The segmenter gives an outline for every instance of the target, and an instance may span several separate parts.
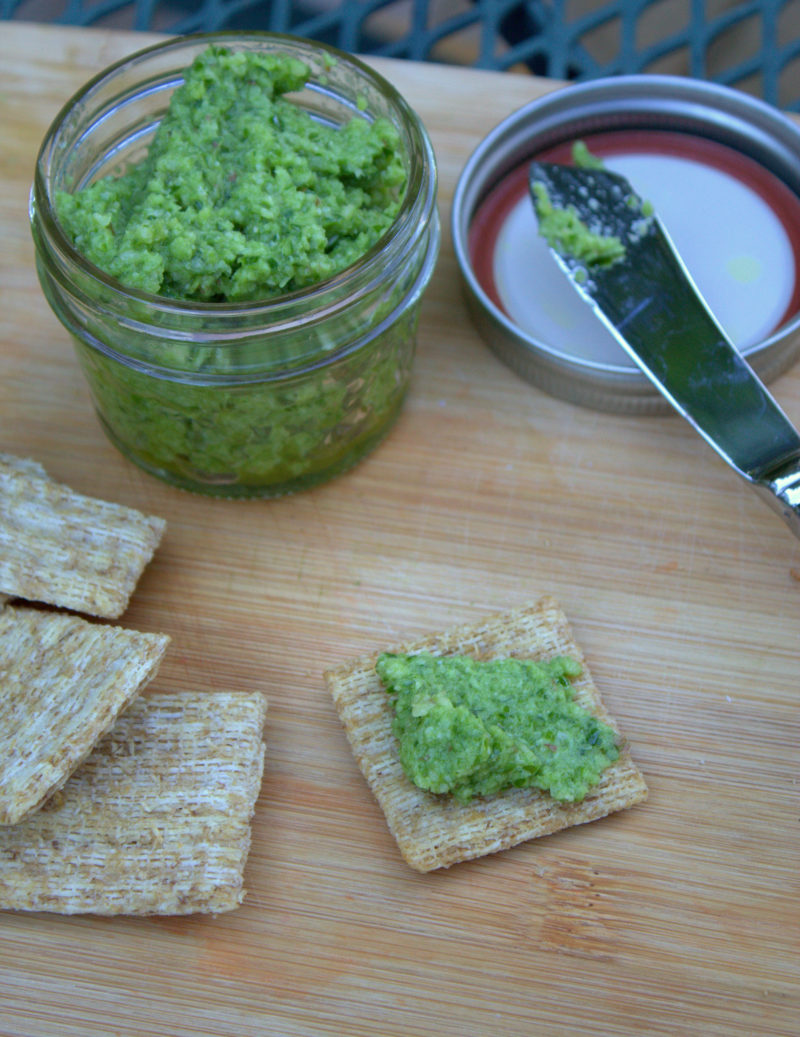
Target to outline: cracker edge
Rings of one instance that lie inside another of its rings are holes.
[[[39,891],[30,896],[24,887],[15,898],[8,898],[8,888],[0,889],[0,910],[47,912],[52,914],[106,917],[160,917],[202,914],[215,916],[239,908],[246,898],[245,871],[252,844],[252,821],[262,786],[267,750],[264,729],[268,713],[268,698],[263,692],[155,692],[136,700],[135,708],[147,711],[153,703],[168,704],[170,710],[188,701],[206,704],[215,695],[247,702],[257,715],[252,734],[257,745],[250,761],[250,780],[238,789],[247,804],[235,822],[245,830],[240,839],[230,841],[226,847],[239,854],[238,882],[210,889],[204,894],[177,896],[167,882],[161,882],[154,895],[161,893],[161,900],[157,903],[152,896],[142,896],[138,904],[130,897],[123,905],[110,899],[107,891],[102,889],[90,898],[85,887],[71,900],[60,898],[53,900],[42,896]],[[103,740],[92,751],[105,756],[113,755],[113,748]],[[36,816],[30,820],[35,828],[41,819]],[[52,823],[52,817],[44,821],[45,829]],[[106,733],[113,739],[113,729]],[[82,795],[91,795],[85,789]]]
[[[105,512],[104,536],[124,534],[121,538],[128,543],[127,566],[113,583],[104,583],[97,570],[84,569],[58,575],[57,581],[59,593],[43,593],[43,582],[37,574],[18,572],[16,585],[3,588],[5,595],[79,611],[102,619],[118,619],[124,614],[141,577],[161,543],[166,530],[166,520],[158,516],[147,514],[135,508],[79,492],[51,476],[41,464],[33,459],[0,452],[0,479],[3,474],[3,468],[27,481],[30,486],[43,485],[50,494],[60,495],[76,505]],[[51,503],[53,515],[59,514],[56,504]]]
[[[40,760],[28,784],[36,790],[35,799],[30,796],[26,799],[18,791],[17,798],[9,800],[0,810],[0,828],[15,825],[36,813],[61,789],[94,749],[97,744],[113,727],[117,719],[155,678],[171,641],[170,635],[158,633],[145,633],[121,627],[96,624],[80,616],[64,613],[63,618],[99,632],[107,628],[115,638],[121,633],[124,645],[119,648],[122,655],[135,639],[138,644],[135,663],[131,662],[140,672],[139,680],[132,684],[125,695],[112,705],[105,701],[96,704],[96,712],[101,717],[92,730],[73,740],[70,746],[59,743],[57,749],[52,749],[47,758]],[[40,773],[45,766],[50,766],[54,757],[62,764],[49,782],[41,782]],[[4,606],[13,612],[18,611],[34,615],[39,614],[37,609],[26,605]]]

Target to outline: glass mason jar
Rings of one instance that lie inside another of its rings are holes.
[[[38,275],[49,305],[73,338],[101,422],[112,442],[140,467],[178,487],[224,497],[276,496],[320,483],[357,463],[388,431],[402,404],[410,376],[420,300],[435,265],[440,241],[434,152],[421,121],[395,89],[369,67],[343,52],[301,38],[258,32],[223,32],[178,38],[138,52],[95,77],[64,106],[47,133],[38,156],[29,206]],[[399,133],[407,177],[402,203],[392,226],[368,252],[343,271],[316,285],[264,301],[212,303],[186,302],[129,288],[101,271],[78,252],[56,218],[56,192],[71,192],[141,159],[187,66],[210,45],[292,55],[312,69],[305,89],[290,98],[319,120],[338,126],[353,117],[390,119]]]

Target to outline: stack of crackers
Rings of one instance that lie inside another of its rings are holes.
[[[141,574],[155,552],[165,529],[164,520],[76,493],[51,479],[38,463],[0,454],[0,908],[107,914],[177,914],[230,911],[244,899],[243,872],[250,845],[250,824],[263,773],[266,700],[260,693],[141,693],[155,675],[170,641],[167,635],[135,632],[107,622],[122,615]]]

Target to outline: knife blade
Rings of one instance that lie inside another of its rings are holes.
[[[663,225],[624,177],[603,168],[560,165],[535,161],[530,165],[529,184],[540,229],[555,259],[582,298],[668,401],[742,478],[782,517],[796,536],[800,537],[800,435],[710,311]]]

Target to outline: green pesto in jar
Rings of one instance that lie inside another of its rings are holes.
[[[117,176],[106,176],[74,193],[59,192],[56,211],[73,244],[86,258],[126,286],[170,298],[206,302],[263,300],[316,284],[343,270],[365,254],[391,226],[400,206],[406,180],[397,130],[388,119],[355,116],[342,126],[326,125],[284,96],[302,89],[311,72],[305,63],[290,55],[235,51],[212,45],[194,60],[174,94],[144,159]]]
[[[397,228],[402,209],[418,202],[407,197],[407,183],[416,162],[424,162],[410,114],[379,92],[374,112],[358,92],[361,73],[323,52],[331,90],[329,122],[304,110],[311,65],[290,53],[229,49],[212,44],[189,65],[147,149],[117,175],[106,176],[72,194],[56,193],[56,213],[80,254],[133,292],[119,292],[94,278],[82,282],[93,297],[77,322],[56,281],[42,264],[39,275],[53,309],[73,335],[98,414],[109,437],[123,453],[152,474],[182,488],[221,497],[273,497],[314,486],[355,465],[384,437],[398,414],[407,389],[415,346],[420,295],[438,251],[439,223],[432,205],[420,230],[408,222]],[[360,273],[357,261],[374,248],[373,266]],[[424,164],[425,189],[436,171]]]
[[[274,381],[209,386],[152,377],[145,371],[124,365],[77,340],[78,354],[107,434],[120,450],[150,473],[184,489],[224,498],[275,497],[309,488],[353,467],[385,436],[400,411],[408,383],[415,346],[417,311],[409,308],[363,348],[344,354],[327,368],[310,368]]]
[[[571,681],[581,673],[580,663],[565,656],[542,662],[512,658],[481,661],[462,656],[381,654],[375,669],[393,701],[395,712],[392,723],[404,772],[416,786],[437,794],[450,794],[462,804],[477,796],[490,796],[512,787],[536,787],[560,801],[579,802],[599,780],[604,770],[620,756],[616,732],[574,701]]]

